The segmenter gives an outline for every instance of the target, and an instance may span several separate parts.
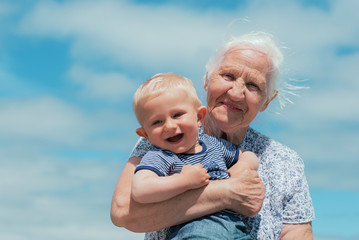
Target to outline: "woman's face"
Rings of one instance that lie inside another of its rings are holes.
[[[265,54],[261,52],[252,49],[245,48],[241,49],[237,49],[227,52],[223,60],[213,72],[209,78],[205,83],[205,88],[207,92],[207,104],[208,112],[214,119],[218,128],[226,133],[233,133],[240,129],[247,128],[259,111],[264,111],[271,100],[267,94],[268,84],[267,80],[269,75],[270,65]]]

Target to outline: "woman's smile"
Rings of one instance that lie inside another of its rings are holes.
[[[237,112],[238,111],[242,111],[242,108],[240,107],[236,104],[230,101],[226,100],[224,101],[221,102],[221,103],[224,108],[226,108],[226,110],[231,111]]]

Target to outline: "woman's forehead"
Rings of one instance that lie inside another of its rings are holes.
[[[224,56],[223,60],[222,61],[219,65],[220,69],[222,67],[228,66],[237,67],[235,66],[241,67],[245,66],[261,72],[264,73],[268,72],[270,69],[270,65],[267,56],[264,52],[251,48],[237,48],[235,49],[229,50]]]
[[[263,56],[267,56],[267,55],[264,51],[259,49],[252,46],[240,45],[242,46],[233,47],[229,49],[228,49],[226,53],[236,52],[240,52],[244,54],[252,55],[253,54]]]

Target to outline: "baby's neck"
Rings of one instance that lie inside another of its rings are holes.
[[[199,142],[200,141],[196,141],[195,145],[190,148],[189,150],[184,153],[188,154],[193,154],[201,152],[203,148]]]

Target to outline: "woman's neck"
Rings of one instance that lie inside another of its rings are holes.
[[[247,126],[247,128],[238,130],[236,132],[232,133],[226,133],[224,132],[222,133],[225,138],[223,137],[225,139],[229,142],[236,145],[240,145],[243,141],[246,135],[248,128]]]
[[[209,117],[206,116],[203,127],[204,127],[204,132],[209,135],[216,136],[220,138],[224,139],[235,145],[240,145],[243,141],[246,135],[248,128],[249,127],[239,129],[235,131],[223,131],[219,129],[218,128],[215,124],[214,120]]]

